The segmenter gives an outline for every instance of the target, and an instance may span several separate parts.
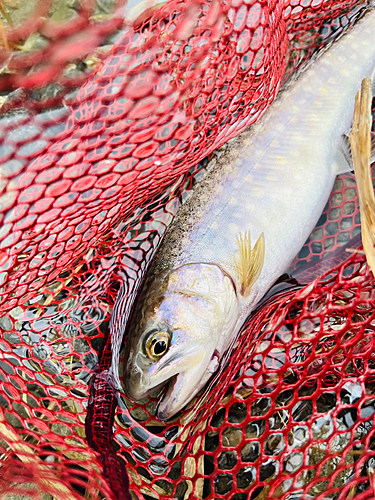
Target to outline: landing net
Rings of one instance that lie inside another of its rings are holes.
[[[175,0],[155,7],[150,2],[132,27],[123,20],[129,13],[121,2],[13,2],[0,0],[0,219],[0,383],[0,494],[3,499],[141,499],[227,499],[374,498],[375,481],[373,418],[375,407],[374,311],[373,278],[359,249],[360,224],[356,186],[352,175],[340,176],[318,225],[290,270],[296,281],[282,286],[249,320],[211,392],[196,399],[174,420],[166,425],[155,417],[158,393],[137,404],[116,391],[117,368],[122,366],[124,326],[148,263],[178,207],[192,188],[213,166],[226,142],[263,115],[284,82],[365,13],[369,2],[292,0],[284,2]]]

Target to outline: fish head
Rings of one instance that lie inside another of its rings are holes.
[[[168,387],[158,407],[158,417],[162,420],[167,420],[184,407],[202,388],[219,365],[220,358],[230,342],[230,337],[233,333],[233,325],[238,313],[238,303],[234,283],[218,266],[209,264],[189,264],[176,269],[168,276],[166,286],[161,288],[159,297],[151,291],[147,298],[147,290],[142,293],[131,322],[125,353],[124,385],[127,393],[133,400],[139,400],[168,383]]]

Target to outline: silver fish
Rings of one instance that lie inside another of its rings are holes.
[[[134,22],[143,20],[152,15],[154,11],[158,10],[160,8],[165,4],[167,0],[157,1],[159,0],[128,0],[122,10],[122,14],[124,18],[125,23],[131,26]]]
[[[169,229],[148,273],[131,321],[125,354],[124,385],[129,396],[137,401],[169,382],[168,388],[158,407],[158,417],[163,420],[170,418],[187,404],[202,388],[217,369],[220,359],[233,343],[246,318],[277,278],[285,271],[312,231],[328,199],[337,173],[349,170],[347,144],[343,136],[351,127],[354,97],[363,78],[371,75],[375,64],[375,10],[372,10],[282,92],[259,122],[236,138],[215,167],[181,208]],[[250,236],[256,244],[251,246]]]

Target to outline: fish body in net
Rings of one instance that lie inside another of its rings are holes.
[[[123,8],[122,13],[126,24],[131,25],[136,21],[139,22],[145,19],[149,15],[160,8],[165,4],[167,0],[157,1],[159,0],[128,0]]]
[[[220,158],[216,166],[199,185],[193,194],[179,210],[147,275],[132,316],[125,353],[124,383],[127,393],[134,399],[140,399],[168,382],[168,388],[158,407],[158,418],[168,419],[187,404],[206,383],[217,368],[220,359],[233,342],[246,318],[277,278],[284,272],[310,235],[327,202],[337,173],[348,169],[343,136],[350,128],[353,115],[353,101],[363,78],[371,76],[375,65],[375,10],[370,10],[363,19],[313,63],[281,93],[260,121],[235,139]]]

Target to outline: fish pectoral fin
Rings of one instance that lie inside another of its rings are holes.
[[[239,275],[241,284],[241,293],[243,296],[247,296],[258,278],[264,265],[265,249],[265,244],[264,233],[261,234],[252,250],[251,247],[251,243],[250,232],[248,231],[243,235],[240,233],[236,238],[238,249],[235,254],[235,260],[237,271]]]
[[[336,175],[339,175],[345,173],[354,171],[351,148],[350,143],[350,137],[349,139],[350,131],[342,135],[341,137],[339,146],[336,152],[335,159],[334,168],[335,166]]]
[[[353,122],[353,127],[343,134],[341,137],[340,143],[336,152],[335,161],[335,169],[337,175],[350,172],[354,172],[354,159],[351,135],[354,128],[354,119]],[[369,89],[364,92],[370,92],[369,96],[375,95],[375,66],[370,77],[362,81],[368,81],[365,86]],[[370,127],[370,163],[372,164],[375,160],[375,133],[371,131],[371,124]],[[371,106],[370,109],[370,115],[367,116],[371,119]],[[359,102],[357,106],[360,106]],[[359,115],[357,115],[358,120]]]
[[[366,256],[367,262],[375,277],[375,200],[371,172],[371,130],[372,122],[371,107],[372,97],[371,80],[367,78],[362,81],[361,91],[356,94],[352,131],[350,137],[354,168],[358,191],[361,220],[362,243]]]
[[[350,172],[354,172],[353,158],[351,145],[350,142],[350,136],[351,130],[341,136],[341,140],[335,157],[335,167],[336,175],[338,175]],[[370,163],[372,164],[375,160],[375,133],[371,131],[371,146]]]

